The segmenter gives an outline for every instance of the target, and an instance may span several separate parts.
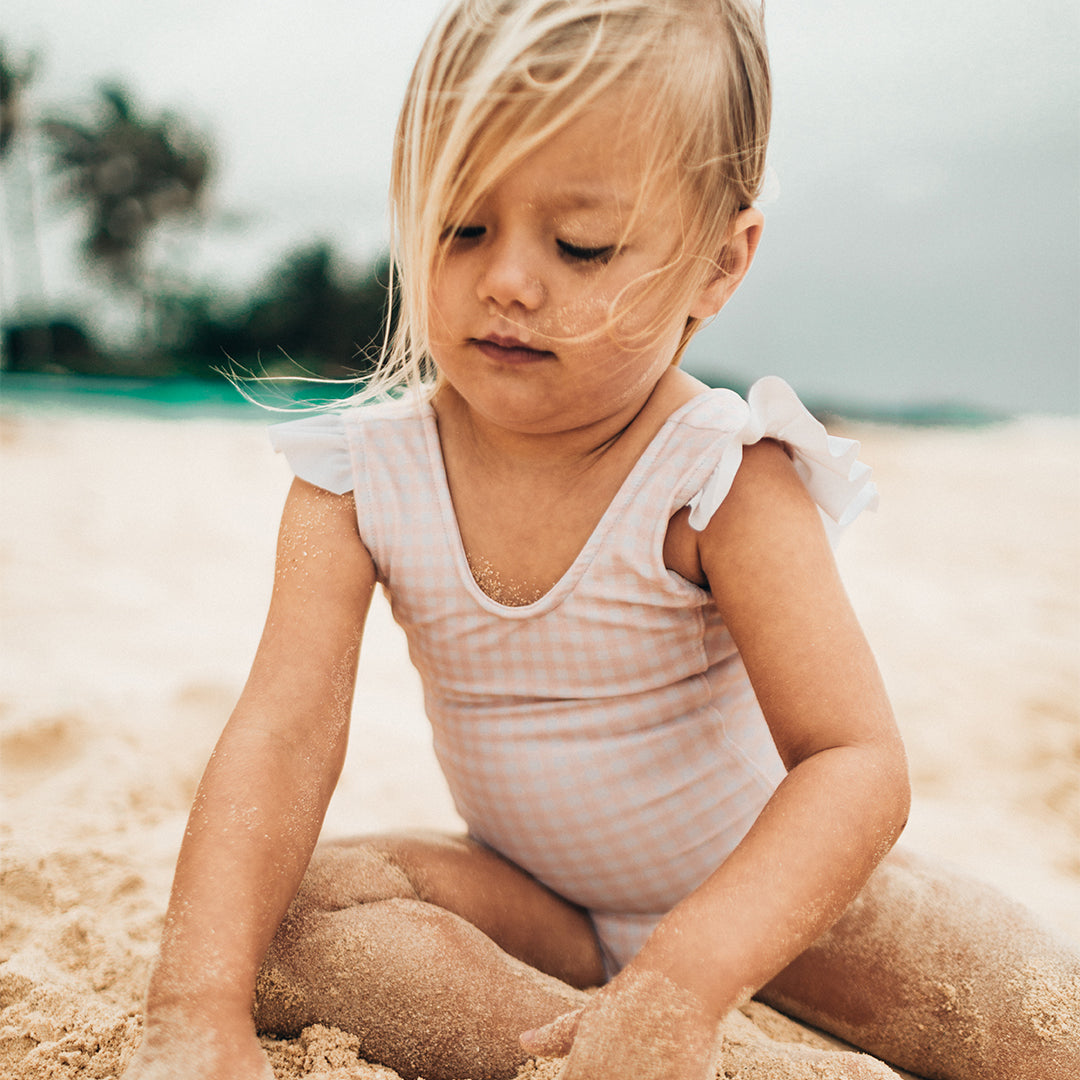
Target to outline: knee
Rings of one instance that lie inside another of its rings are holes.
[[[279,926],[265,954],[256,977],[253,1015],[260,1032],[294,1035],[313,1022],[333,1022],[340,1027],[341,996],[349,986],[378,987],[380,972],[397,941],[403,945],[416,940],[417,913],[429,906],[411,898],[365,899],[351,905],[337,904],[337,894],[329,893],[332,903],[327,905],[327,885],[319,878],[326,865],[320,862]],[[401,966],[415,972],[418,963]],[[432,914],[450,917],[448,912],[427,913],[430,920]]]
[[[378,900],[373,898],[340,910],[291,909],[272,940],[257,974],[253,1009],[257,1027],[262,1032],[293,1035],[312,1023],[329,1023],[355,1033],[365,1028],[360,1016],[392,1015],[426,966],[443,956],[473,956],[483,949],[486,940],[481,932],[449,911],[412,898],[394,897]]]
[[[394,899],[418,899],[417,891],[404,871],[394,863],[386,852],[365,844],[325,844],[316,849],[286,918],[286,922],[300,921],[309,916],[348,909],[362,904]]]
[[[276,930],[264,960],[264,969],[271,963],[280,968],[290,967],[298,952],[303,953],[324,936],[320,931],[328,921],[334,922],[335,915],[386,901],[417,901],[417,893],[406,874],[383,852],[375,848],[357,844],[348,846],[330,844],[319,847],[314,854],[296,895]]]

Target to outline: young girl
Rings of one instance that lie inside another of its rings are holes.
[[[377,390],[399,389],[389,400],[285,423],[273,435],[297,474],[283,514],[272,606],[249,680],[210,762],[193,806],[148,999],[145,1040],[128,1077],[269,1078],[255,1030],[290,1033],[317,1021],[356,1033],[364,1057],[426,1079],[509,1077],[529,1053],[567,1054],[564,1080],[705,1080],[715,1075],[724,1015],[752,994],[926,1077],[1063,1079],[1080,1075],[1080,963],[1004,899],[889,852],[904,825],[909,797],[903,750],[877,670],[838,579],[827,534],[875,500],[855,444],[827,436],[782,381],[763,379],[747,398],[706,388],[676,366],[688,341],[729,299],[752,263],[763,222],[753,203],[763,179],[770,87],[760,15],[746,0],[458,0],[436,25],[413,74],[397,137],[392,192],[401,322]],[[376,582],[386,589],[422,679],[439,756],[468,836],[395,835],[314,846],[343,761],[364,617]],[[889,1070],[861,1056],[806,1061],[808,1075],[880,1076]]]

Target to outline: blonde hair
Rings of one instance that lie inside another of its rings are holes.
[[[396,331],[386,338],[377,372],[357,398],[367,399],[432,382],[437,374],[428,347],[430,279],[454,226],[463,224],[471,208],[518,163],[548,139],[575,121],[610,89],[636,90],[634,124],[653,135],[639,198],[658,177],[675,178],[683,211],[682,243],[668,265],[641,284],[644,290],[664,290],[673,300],[691,295],[724,270],[723,254],[735,214],[756,200],[763,181],[771,99],[762,10],[748,0],[456,0],[443,12],[428,37],[413,72],[397,127],[391,182],[391,286],[398,309]],[[689,319],[676,358],[701,324]]]

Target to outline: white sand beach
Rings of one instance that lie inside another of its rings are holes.
[[[270,452],[263,421],[78,412],[6,405],[0,429],[0,504],[3,893],[0,929],[0,1079],[117,1078],[139,1039],[141,1001],[189,803],[203,765],[246,675],[268,600],[277,517],[290,479],[285,463]],[[910,429],[854,424],[838,431],[861,440],[881,490],[881,510],[856,524],[839,549],[845,578],[886,677],[910,753],[916,804],[905,842],[999,885],[1080,945],[1080,422],[1040,418],[975,429]],[[455,828],[457,819],[432,757],[417,685],[399,632],[380,600],[368,624],[349,759],[325,826],[331,835],[416,826]],[[348,1036],[315,1027],[298,1039],[266,1044],[279,1079],[391,1080],[398,1075],[360,1062]],[[762,1010],[752,1010],[757,1029],[784,1039],[813,1038]],[[527,1068],[534,1077],[556,1075],[551,1064]]]

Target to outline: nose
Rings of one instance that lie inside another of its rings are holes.
[[[546,290],[539,273],[538,258],[529,251],[528,244],[511,236],[499,238],[488,247],[477,284],[478,297],[485,303],[490,302],[502,309],[510,309],[518,305],[526,310],[536,310],[544,301]]]

